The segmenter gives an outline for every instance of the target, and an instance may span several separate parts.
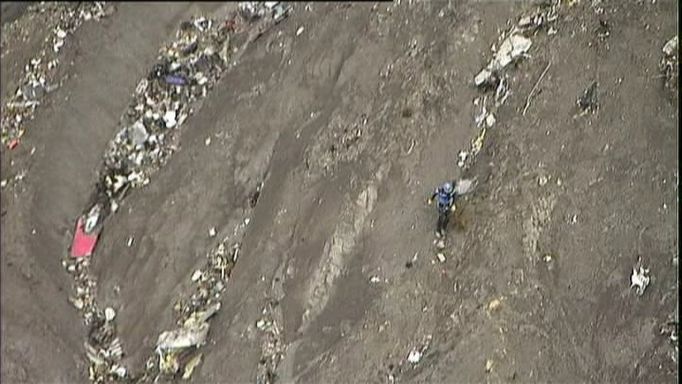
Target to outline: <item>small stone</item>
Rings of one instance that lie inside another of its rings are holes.
[[[211,238],[216,236],[216,231],[215,227],[213,227],[209,229],[209,237],[211,237]]]
[[[440,263],[444,263],[446,260],[446,259],[443,253],[439,252],[437,255],[437,257]]]
[[[304,27],[302,26],[298,28],[296,32],[296,36],[300,36],[304,31]]]

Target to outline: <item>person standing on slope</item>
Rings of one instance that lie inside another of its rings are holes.
[[[456,208],[454,203],[458,195],[455,190],[455,181],[447,182],[436,188],[434,192],[427,201],[430,206],[437,197],[437,208],[439,213],[436,231],[436,237],[440,238],[445,235],[445,231],[448,225],[450,213],[455,211]]]

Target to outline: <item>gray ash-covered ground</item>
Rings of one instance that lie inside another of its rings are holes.
[[[190,383],[290,382],[612,382],[671,383],[677,381],[678,261],[678,147],[677,46],[666,45],[677,33],[677,1],[418,2],[406,1],[378,4],[294,3],[280,23],[231,23],[231,62],[175,133],[175,149],[149,177],[148,184],[130,188],[103,222],[98,245],[87,267],[97,307],[115,309],[115,333],[124,355],[116,362],[136,379],[151,381],[159,370],[144,365],[159,358],[155,351],[159,334],[179,328],[196,293],[220,281],[219,310],[210,318],[206,344],[179,357],[182,364],[195,363]],[[174,40],[180,25],[201,16],[222,22],[235,14],[236,3],[118,3],[100,20],[88,19],[65,37],[53,78],[59,86],[44,94],[16,143],[4,138],[1,157],[2,382],[89,382],[86,348],[89,328],[69,298],[75,296],[74,278],[63,268],[77,216],[89,210],[109,144],[127,121],[121,117],[134,100],[135,90],[158,61],[159,49]],[[2,4],[2,116],[23,79],[24,67],[55,34],[56,9],[29,8],[14,15]],[[441,260],[433,243],[436,212],[424,202],[438,183],[453,178],[476,178],[478,187],[458,204]],[[474,78],[494,57],[512,28],[533,44],[498,73],[489,89],[474,86]],[[630,287],[636,264],[649,279],[645,288]]]

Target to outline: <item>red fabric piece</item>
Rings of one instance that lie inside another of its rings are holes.
[[[84,221],[83,217],[80,217],[77,222],[74,236],[73,241],[71,247],[71,257],[78,258],[90,256],[92,254],[97,242],[99,233],[87,234],[84,229]]]
[[[17,138],[13,139],[8,143],[8,147],[11,151],[12,150],[17,147],[19,143],[19,139],[15,139]]]

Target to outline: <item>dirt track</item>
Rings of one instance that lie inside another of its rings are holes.
[[[116,308],[118,333],[126,352],[124,365],[139,372],[161,332],[173,327],[172,306],[186,293],[192,272],[203,264],[205,253],[247,217],[251,221],[241,242],[242,251],[211,329],[204,359],[191,382],[254,382],[265,337],[256,325],[269,301],[277,302],[273,316],[283,329],[279,342],[287,347],[276,370],[280,382],[430,382],[675,382],[678,373],[667,337],[659,332],[678,302],[677,258],[678,102],[657,77],[662,45],[677,32],[677,5],[675,1],[586,2],[562,6],[555,34],[537,33],[527,59],[508,71],[511,96],[496,113],[497,123],[487,131],[483,149],[465,175],[457,166],[457,155],[476,135],[474,99],[482,94],[470,83],[491,55],[490,48],[507,24],[537,7],[531,3],[403,3],[382,5],[296,4],[291,15],[249,46],[236,67],[228,72],[182,129],[180,149],[146,187],[131,192],[116,215],[109,217],[93,260],[100,302]],[[233,4],[121,4],[109,18],[83,26],[63,49],[69,80],[38,111],[17,149],[2,151],[2,180],[27,170],[25,179],[2,190],[2,330],[2,382],[87,382],[87,364],[82,345],[86,329],[67,300],[71,282],[60,264],[75,219],[89,201],[102,155],[137,84],[153,64],[158,49],[185,19],[200,11],[220,17]],[[423,202],[434,186],[447,178],[476,175],[480,188],[462,203],[451,227],[445,263],[436,261],[432,242],[436,213]],[[9,53],[2,58],[2,100],[15,90],[12,82],[33,48],[4,35]],[[639,255],[651,270],[652,282],[640,298],[629,289],[631,269]],[[575,100],[593,80],[599,81],[599,110],[579,117]],[[430,334],[431,341],[420,362],[412,367],[406,356]],[[265,183],[256,207],[250,209],[249,198],[260,181]],[[526,97],[550,62],[524,117]],[[600,17],[608,20],[610,36],[597,38]],[[208,237],[210,227],[217,227],[217,237]]]

